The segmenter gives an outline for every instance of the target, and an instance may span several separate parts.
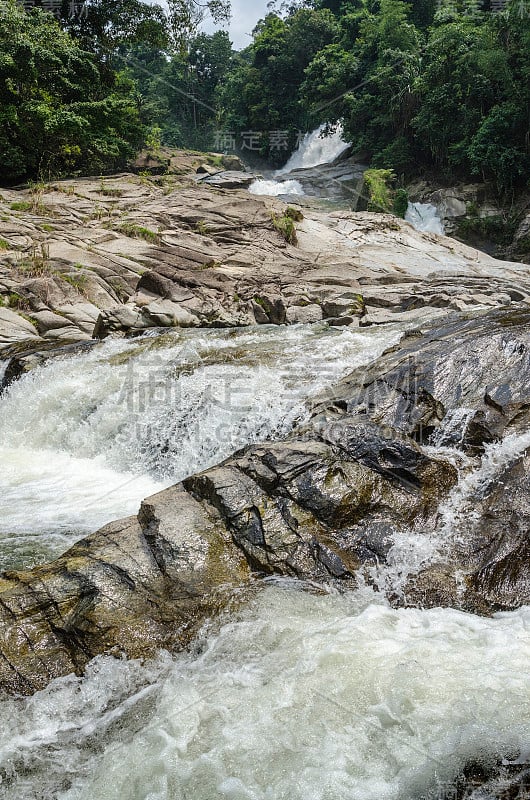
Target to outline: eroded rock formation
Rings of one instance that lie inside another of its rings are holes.
[[[262,575],[285,575],[340,587],[355,587],[360,573],[368,581],[391,560],[392,548],[404,538],[444,533],[440,509],[457,485],[457,469],[439,453],[427,447],[461,407],[467,409],[465,428],[449,424],[446,432],[475,455],[504,435],[527,430],[530,311],[515,312],[495,312],[466,319],[459,317],[424,334],[416,331],[369,369],[356,371],[314,405],[312,420],[283,441],[250,446],[220,464],[144,501],[138,515],[106,527],[77,544],[56,562],[25,572],[8,572],[0,580],[0,684],[11,691],[32,692],[55,676],[81,670],[90,658],[103,651],[146,657],[160,647],[184,647],[204,618],[212,615]],[[464,504],[452,534],[440,539],[438,553],[397,592],[389,586],[392,602],[453,606],[482,613],[517,607],[530,599],[528,560],[528,451],[506,457],[504,467],[470,488],[467,499],[476,513],[468,518]]]

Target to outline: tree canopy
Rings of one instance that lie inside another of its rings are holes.
[[[67,15],[65,2],[59,20],[37,8],[27,13],[13,0],[0,0],[0,167],[4,181],[119,169],[146,142],[211,150],[216,144],[215,131],[255,134],[263,155],[278,164],[287,159],[290,150],[278,147],[278,133],[291,149],[299,134],[320,125],[342,123],[346,140],[375,168],[406,176],[435,173],[441,178],[485,179],[494,183],[502,194],[526,183],[530,169],[530,11],[527,0],[507,0],[504,10],[496,13],[472,0],[299,0],[269,3],[269,13],[256,25],[251,46],[235,54],[226,31],[207,35],[199,29],[207,13],[220,23],[230,14],[228,0],[169,0],[164,6],[135,0],[87,0],[81,16]]]
[[[502,192],[527,181],[530,168],[530,8],[519,0],[508,0],[504,11],[496,13],[472,3],[448,2],[439,4],[431,0],[317,0],[304,9],[296,5],[281,13],[271,13],[255,28],[253,44],[241,54],[229,72],[220,95],[221,112],[226,127],[255,127],[266,130],[278,125],[308,129],[318,124],[342,122],[346,139],[376,168],[392,169],[399,174],[411,175],[431,170],[443,177],[482,178],[493,181]]]

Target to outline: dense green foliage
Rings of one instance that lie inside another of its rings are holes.
[[[118,168],[141,144],[143,134],[138,112],[133,99],[130,80],[122,73],[103,72],[92,55],[82,49],[58,24],[51,15],[35,10],[28,14],[12,3],[2,5],[0,17],[0,161],[3,181],[12,181],[81,171],[99,172]]]
[[[345,137],[376,171],[390,171],[398,177],[432,173],[443,178],[477,178],[493,182],[502,194],[527,182],[530,168],[530,0],[508,0],[504,12],[492,13],[467,0],[303,0],[271,4],[271,12],[255,26],[252,45],[234,54],[227,33],[200,34],[200,24],[206,11],[220,22],[227,18],[228,0],[168,0],[163,7],[140,0],[87,0],[83,16],[64,16],[59,22],[39,9],[26,14],[13,0],[0,0],[0,174],[4,182],[80,173],[98,173],[122,168],[141,145],[215,148],[215,131],[261,131],[261,153],[277,163],[287,160],[288,150],[274,146],[270,132],[282,132],[291,149],[300,131],[310,130],[322,123],[342,123]]]
[[[80,174],[98,174],[122,169],[143,145],[162,139],[171,145],[210,145],[215,114],[214,93],[231,60],[232,52],[227,34],[220,32],[209,37],[196,32],[207,9],[218,19],[225,18],[228,6],[225,0],[211,0],[200,5],[196,0],[169,0],[166,9],[137,0],[87,0],[80,15],[68,13],[69,3],[63,3],[64,16],[59,19],[37,7],[28,12],[13,0],[0,0],[0,181],[7,183]]]
[[[411,4],[397,0],[317,0],[307,9],[295,5],[284,19],[272,13],[255,30],[253,44],[239,56],[224,85],[220,100],[226,127],[269,129],[275,127],[308,129],[319,123],[343,121],[345,136],[377,169],[390,169],[402,176],[432,170],[444,177],[480,178],[495,182],[500,192],[525,183],[530,170],[530,3],[510,0],[502,14],[478,10],[478,6],[438,5],[432,0],[417,0]]]

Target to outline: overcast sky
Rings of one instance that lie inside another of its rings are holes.
[[[250,35],[258,20],[264,17],[267,12],[267,0],[231,0],[232,14],[232,18],[229,30],[231,40],[235,49],[241,49],[249,45],[252,40]],[[204,30],[210,34],[216,27],[206,23]]]

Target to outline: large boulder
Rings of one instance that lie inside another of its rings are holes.
[[[0,577],[0,685],[7,690],[27,694],[44,687],[52,678],[72,672],[80,673],[91,658],[104,651],[138,657],[150,656],[159,648],[182,647],[188,642],[204,619],[222,608],[249,578],[249,571],[244,559],[221,524],[213,507],[203,507],[177,486],[145,501],[138,516],[115,522],[79,542],[57,561],[26,572],[9,572]]]
[[[422,443],[462,447],[471,452],[481,452],[485,444],[499,439],[507,432],[516,432],[528,429],[530,422],[530,311],[524,306],[510,312],[494,311],[481,315],[455,317],[440,324],[424,334],[419,331],[410,330],[403,342],[372,365],[354,372],[315,401],[315,411],[332,405],[338,410],[390,426]]]

